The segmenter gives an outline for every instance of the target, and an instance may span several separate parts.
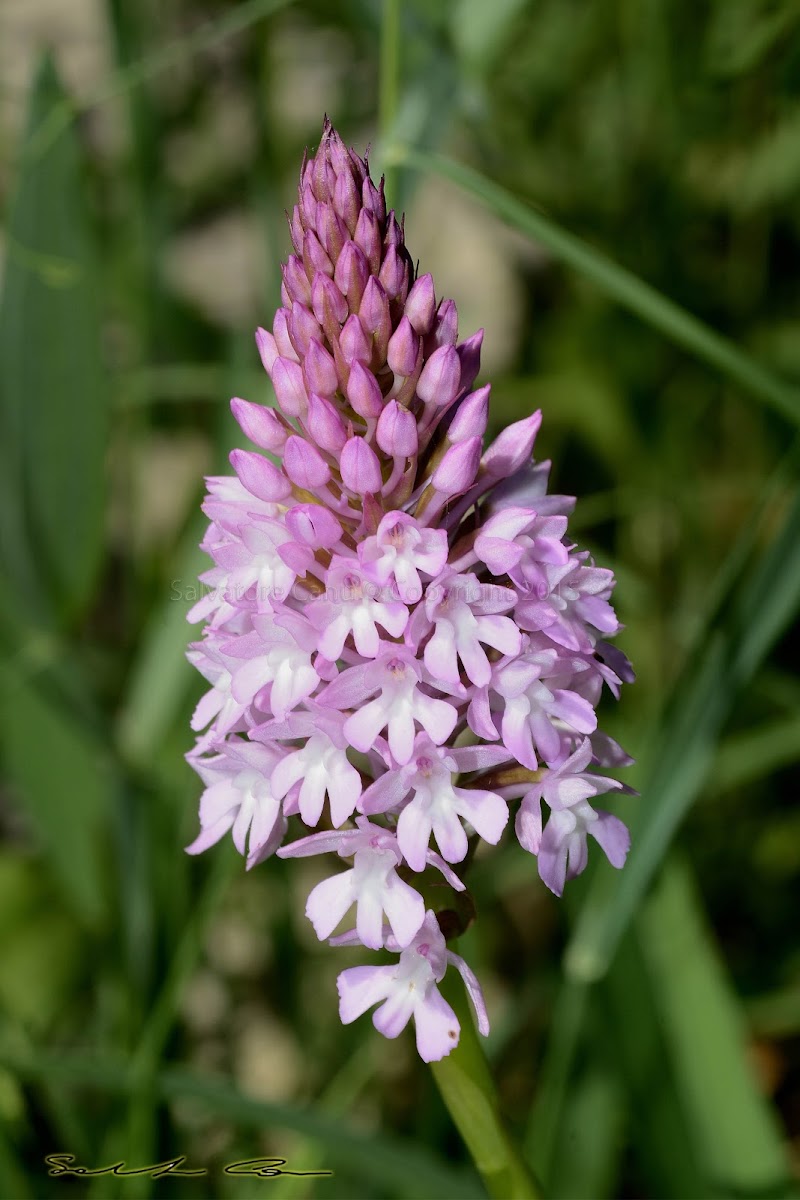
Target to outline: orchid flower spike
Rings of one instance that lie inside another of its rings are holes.
[[[425,1061],[441,1060],[459,1042],[459,1022],[438,988],[449,964],[459,972],[471,999],[480,1033],[488,1034],[488,1017],[478,979],[446,942],[463,928],[465,873],[477,841],[494,845],[511,830],[537,861],[542,880],[556,894],[586,865],[590,835],[615,867],[623,866],[630,838],[619,817],[592,806],[596,795],[628,789],[598,770],[632,761],[597,725],[596,708],[605,683],[614,696],[633,676],[625,656],[607,643],[621,629],[611,602],[615,580],[568,536],[572,498],[547,494],[548,464],[532,461],[542,413],[527,415],[486,446],[490,388],[476,387],[483,331],[459,341],[457,305],[436,295],[431,275],[417,273],[399,221],[361,159],[326,120],[318,150],[302,164],[298,199],[290,218],[292,251],[283,267],[282,305],[255,342],[275,396],[271,406],[234,398],[231,409],[250,445],[231,453],[232,475],[208,479],[205,593],[188,616],[203,627],[188,656],[210,685],[191,721],[198,740],[187,758],[203,782],[199,832],[187,852],[198,854],[229,834],[249,869],[271,856],[334,855],[341,868],[313,888],[305,910],[319,939],[391,953],[391,964],[352,966],[338,977],[340,1017],[347,1024],[377,1005],[372,1022],[390,1039],[414,1021],[418,1051]],[[333,937],[351,912],[354,929]]]

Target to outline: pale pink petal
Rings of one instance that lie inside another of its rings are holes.
[[[312,890],[307,899],[305,912],[320,940],[324,940],[332,934],[353,903],[352,870],[346,870],[321,882]]]
[[[428,1062],[438,1061],[447,1056],[458,1044],[460,1033],[460,1026],[456,1015],[451,1007],[444,999],[436,986],[432,984],[424,999],[416,1005],[414,1013],[416,1032],[416,1043],[418,1052],[423,1061]]]
[[[391,992],[395,968],[394,964],[383,966],[358,966],[346,969],[340,973],[337,979],[340,1018],[343,1024],[351,1023],[364,1013],[373,1005],[386,998]]]

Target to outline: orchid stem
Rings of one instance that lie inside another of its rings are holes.
[[[543,1193],[504,1126],[499,1112],[498,1099],[486,1057],[474,1024],[473,1018],[459,981],[447,978],[439,987],[456,1012],[461,1026],[460,1042],[449,1055],[431,1066],[438,1089],[483,1181],[489,1195],[496,1200],[541,1200]]]

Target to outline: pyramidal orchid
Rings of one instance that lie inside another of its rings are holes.
[[[198,742],[187,758],[206,785],[200,803],[200,833],[187,851],[198,854],[229,833],[249,868],[271,856],[334,855],[345,862],[312,890],[305,910],[319,938],[389,953],[393,962],[350,967],[339,975],[340,1018],[347,1024],[375,1006],[374,1025],[388,1037],[397,1036],[413,1016],[419,1053],[427,1061],[440,1060],[459,1042],[459,1022],[437,987],[450,965],[461,973],[483,1034],[489,1027],[480,985],[465,961],[446,947],[462,871],[479,839],[495,845],[508,828],[537,860],[540,877],[556,895],[585,866],[590,834],[615,867],[622,867],[630,842],[622,821],[594,805],[598,796],[623,785],[598,770],[631,762],[619,746],[597,728],[596,710],[604,683],[614,695],[633,676],[625,657],[605,641],[620,629],[610,599],[615,579],[570,540],[567,522],[575,501],[547,493],[549,464],[532,461],[541,413],[526,416],[485,445],[490,387],[477,387],[482,331],[459,341],[457,306],[436,296],[431,275],[416,273],[402,227],[361,160],[326,121],[318,152],[304,163],[290,226],[293,251],[283,268],[282,307],[255,341],[275,394],[274,408],[234,398],[233,415],[254,447],[231,453],[232,476],[209,479],[204,509],[210,521],[202,546],[214,563],[202,579],[209,589],[189,615],[205,626],[188,657],[211,685],[192,718]],[[355,928],[331,938],[347,917]]]

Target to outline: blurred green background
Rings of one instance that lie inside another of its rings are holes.
[[[182,760],[201,682],[182,657],[199,555],[201,480],[240,438],[226,403],[231,394],[270,401],[251,334],[272,320],[301,154],[318,140],[324,112],[388,180],[390,202],[405,211],[410,252],[459,305],[462,335],[486,327],[483,379],[493,384],[495,430],[541,405],[545,419],[536,454],[554,459],[554,488],[580,496],[572,530],[618,577],[617,602],[638,681],[604,719],[638,761],[620,811],[634,828],[634,850],[622,875],[595,861],[560,904],[541,886],[531,859],[510,843],[475,863],[473,886],[480,917],[460,947],[483,980],[494,1023],[488,1049],[507,1121],[552,1197],[773,1197],[796,1195],[800,1146],[800,812],[797,803],[800,709],[795,619],[800,601],[800,7],[795,0],[454,0],[339,0],[0,0],[0,189],[4,202],[0,328],[0,529],[3,557],[0,749],[0,1192],[3,1196],[468,1197],[483,1191],[409,1034],[385,1043],[365,1019],[345,1029],[338,1024],[334,978],[349,956],[318,944],[301,911],[322,863],[269,861],[248,876],[228,845],[192,861],[182,851],[196,831],[198,782]],[[123,1158],[135,1167],[185,1154],[202,1179],[48,1179],[44,1155],[58,1151],[94,1167]],[[223,1164],[280,1154],[296,1169],[332,1169],[332,1179],[232,1179]]]

